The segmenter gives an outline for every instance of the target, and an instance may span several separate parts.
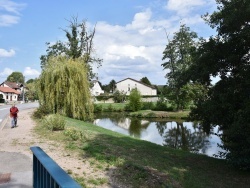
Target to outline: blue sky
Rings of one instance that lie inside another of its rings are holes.
[[[147,77],[152,84],[166,84],[167,81],[165,77],[166,72],[161,65],[162,63],[162,53],[167,43],[166,31],[170,36],[179,29],[180,23],[186,24],[193,31],[197,32],[198,36],[206,38],[216,33],[201,18],[206,12],[211,13],[216,10],[216,5],[215,0],[70,0],[44,0],[40,1],[36,0],[0,0],[0,83],[6,80],[7,76],[14,71],[22,72],[26,80],[39,77],[41,72],[40,65],[40,56],[46,54],[46,42],[55,42],[59,40],[66,41],[65,32],[61,29],[67,29],[70,19],[76,15],[79,21],[86,20],[89,29],[91,30],[96,23],[96,31],[94,42],[95,56],[103,59],[102,67],[94,69],[98,74],[99,81],[103,84],[107,84],[113,79],[117,82],[128,77],[139,80],[143,77]]]

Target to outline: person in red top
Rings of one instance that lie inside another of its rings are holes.
[[[16,107],[14,103],[10,109],[11,124],[11,128],[13,128],[17,126],[17,114],[19,111],[17,107]]]

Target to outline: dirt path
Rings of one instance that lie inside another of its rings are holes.
[[[19,112],[18,119],[17,127],[12,129],[10,127],[10,117],[8,120],[4,128],[0,132],[0,151],[15,152],[21,153],[26,155],[32,159],[32,153],[30,147],[34,146],[38,146],[41,148],[57,163],[67,172],[70,171],[74,177],[75,176],[81,177],[86,180],[86,184],[90,187],[94,187],[107,188],[111,186],[105,185],[100,185],[100,186],[88,184],[87,180],[102,178],[109,179],[106,173],[95,168],[91,166],[91,164],[86,160],[74,154],[65,151],[63,144],[46,140],[38,137],[33,129],[37,125],[31,118],[34,109],[31,109],[23,111]]]

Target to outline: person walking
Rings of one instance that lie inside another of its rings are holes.
[[[17,115],[19,111],[17,107],[16,107],[14,103],[10,109],[11,124],[11,128],[13,128],[17,126]]]

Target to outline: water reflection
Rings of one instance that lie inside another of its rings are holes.
[[[218,133],[218,127],[216,127],[212,130],[210,135],[208,135],[203,131],[201,126],[197,123],[191,122],[173,121],[165,119],[152,120],[148,120],[135,118],[129,118],[124,114],[111,113],[107,114],[104,113],[96,115],[94,123],[95,124],[104,128],[127,135],[145,140],[161,145],[171,147],[177,149],[187,150],[191,152],[204,154],[209,156],[213,156],[213,154],[217,154],[222,149],[217,146],[217,144],[221,144],[221,139],[212,133]]]

